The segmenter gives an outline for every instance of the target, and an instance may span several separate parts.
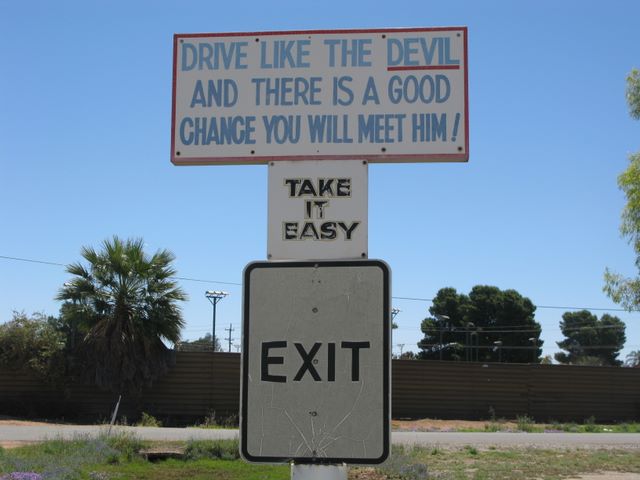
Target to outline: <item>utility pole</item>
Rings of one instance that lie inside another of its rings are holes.
[[[400,358],[402,357],[403,351],[403,347],[406,345],[404,344],[397,344],[397,345],[400,349]]]
[[[450,316],[445,315],[434,314],[434,317],[440,322],[439,329],[439,360],[443,360],[443,330],[445,326],[445,322],[448,322],[450,320]],[[450,325],[447,323],[447,328]]]
[[[229,295],[229,293],[224,291],[205,291],[205,297],[209,300],[213,307],[212,328],[212,342],[213,350],[215,353],[216,345],[216,306],[219,301]]]
[[[231,347],[232,339],[231,334],[234,330],[234,329],[231,323],[230,325],[231,326],[227,329],[224,330],[229,332],[229,336],[227,337],[228,343],[228,352],[231,352]]]

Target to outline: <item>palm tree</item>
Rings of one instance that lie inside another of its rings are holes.
[[[80,331],[81,342],[76,349],[85,378],[101,387],[110,389],[117,393],[137,392],[167,371],[173,359],[173,352],[165,345],[178,343],[184,322],[177,302],[186,300],[186,295],[171,278],[176,274],[171,264],[175,257],[168,250],[160,250],[150,257],[144,252],[142,239],[129,239],[125,241],[115,236],[110,240],[105,240],[99,252],[90,247],[82,247],[81,256],[89,263],[86,267],[80,262],[67,266],[67,272],[75,276],[60,289],[57,299],[66,301],[61,311],[71,326]]]

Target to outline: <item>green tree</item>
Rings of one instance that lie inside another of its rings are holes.
[[[182,351],[213,351],[212,338],[212,334],[207,332],[204,336],[192,341],[181,341],[177,346],[177,350]],[[222,350],[219,338],[216,338],[215,352],[223,351]]]
[[[625,194],[627,202],[622,213],[621,233],[632,245],[636,254],[636,267],[640,269],[640,151],[629,156],[629,165],[626,170],[619,175],[618,180],[619,187]],[[640,310],[640,276],[629,278],[606,269],[604,291],[614,302],[619,304],[628,310]],[[640,119],[640,71],[633,69],[627,78],[626,100],[629,106],[631,118]]]
[[[67,272],[75,276],[60,289],[57,299],[66,301],[61,309],[62,323],[75,334],[71,338],[81,337],[81,343],[74,348],[83,365],[83,370],[88,381],[117,393],[137,392],[167,371],[174,358],[173,351],[165,345],[179,342],[181,330],[184,324],[178,302],[186,300],[186,295],[171,278],[175,273],[172,264],[174,257],[168,250],[160,250],[151,256],[145,254],[142,239],[129,239],[125,241],[115,236],[110,240],[104,240],[101,252],[87,246],[80,251],[88,266],[79,262],[67,266]]]
[[[64,378],[66,373],[65,352],[65,339],[64,334],[56,330],[52,322],[53,318],[36,312],[30,317],[23,312],[13,312],[13,318],[8,322],[0,325],[0,366],[18,370],[25,370],[51,383],[60,383]]]
[[[531,301],[514,290],[500,290],[497,286],[474,286],[468,295],[460,294],[453,288],[443,288],[437,294],[429,311],[431,316],[422,321],[421,327],[424,337],[418,344],[420,358],[466,361],[496,361],[519,363],[538,362],[543,342],[540,338],[541,327],[534,317],[536,308]]]
[[[586,310],[571,312],[565,312],[560,323],[561,330],[566,339],[556,344],[568,353],[560,352],[555,354],[555,359],[559,362],[565,364],[615,366],[619,366],[623,364],[617,357],[626,340],[625,331],[625,324],[617,317],[605,313],[599,320],[597,316]]]
[[[626,357],[625,365],[631,367],[640,367],[640,350],[635,350],[637,351],[631,351]]]

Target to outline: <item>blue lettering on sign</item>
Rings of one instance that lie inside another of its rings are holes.
[[[199,42],[196,44],[184,41],[181,45],[181,71],[202,70],[214,70],[247,69],[246,63],[248,42]]]
[[[412,142],[430,142],[440,140],[447,141],[447,117],[446,113],[441,114],[431,113],[426,113],[422,114],[412,114],[411,119]],[[459,122],[460,114],[456,114],[456,122]],[[458,129],[455,127],[454,132]],[[455,137],[451,140],[455,141]]]
[[[255,116],[230,116],[228,117],[185,117],[180,123],[179,129],[181,143],[187,146],[192,145],[208,145],[213,144],[220,145],[229,144],[256,144],[254,137],[255,129],[254,123],[256,118]]]
[[[451,57],[451,39],[448,37],[434,37],[430,39],[422,37],[400,39],[390,38],[387,41],[387,66],[437,66],[460,65],[460,60]]]
[[[307,117],[309,128],[309,134],[311,143],[353,143],[353,138],[349,136],[348,114],[340,115],[308,115]]]
[[[282,144],[286,143],[297,144],[300,138],[301,116],[299,115],[293,116],[275,115],[271,117],[263,115],[262,119],[266,130],[266,141],[268,145],[274,142],[277,144]]]
[[[332,103],[333,105],[348,106],[353,102],[354,98],[354,94],[349,84],[354,80],[351,76],[342,76],[340,77],[333,77],[333,94]]]
[[[372,39],[325,39],[323,43],[328,47],[328,62],[330,67],[371,67],[371,49]]]
[[[390,78],[388,85],[388,96],[391,103],[396,104],[403,102],[410,104],[418,102],[428,104],[433,102],[438,103],[444,103],[449,99],[451,91],[450,81],[446,75],[439,74],[434,76],[430,75],[424,75],[419,78],[414,75],[401,76],[395,75]]]
[[[309,68],[310,64],[307,58],[310,53],[309,48],[310,40],[293,40],[289,41],[283,40],[274,40],[270,42],[266,41],[260,41],[260,68],[265,69],[298,68]]]
[[[406,114],[376,114],[366,115],[360,114],[358,117],[358,143],[362,143],[366,142],[373,143],[391,143],[403,141],[403,124]]]
[[[377,105],[381,104],[378,95],[376,85],[373,77],[369,76],[363,97],[362,105],[365,105],[371,101],[372,101]]]
[[[231,107],[236,104],[238,97],[238,88],[236,82],[231,79],[219,79],[215,80],[207,80],[206,89],[201,80],[197,80],[195,86],[190,107],[194,109],[194,106],[209,107],[215,106],[220,107]]]
[[[255,87],[255,105],[277,105],[288,106],[304,104],[305,105],[320,105],[322,101],[318,98],[321,92],[321,77],[312,77],[308,78],[300,77],[277,77],[275,78],[265,77],[263,78],[252,78],[251,82]]]

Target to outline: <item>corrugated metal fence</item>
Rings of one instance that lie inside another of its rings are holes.
[[[599,421],[640,420],[640,369],[634,368],[565,366],[532,364],[468,363],[395,360],[393,364],[393,417],[422,417],[472,419],[486,419],[492,416],[508,418],[524,415],[543,421],[553,420],[581,422],[592,416]]]
[[[582,421],[592,416],[599,421],[615,421],[640,420],[640,369],[546,365],[461,363],[432,361],[394,360],[392,366],[392,409],[394,418],[411,417],[486,419],[492,416],[510,418],[525,414],[538,420]],[[133,420],[142,411],[177,422],[204,417],[214,412],[219,418],[238,414],[240,357],[235,353],[177,352],[176,365],[137,400],[123,398],[121,412]],[[0,371],[0,413],[108,418],[118,397],[90,386],[75,386],[62,390],[56,390],[18,372]]]

